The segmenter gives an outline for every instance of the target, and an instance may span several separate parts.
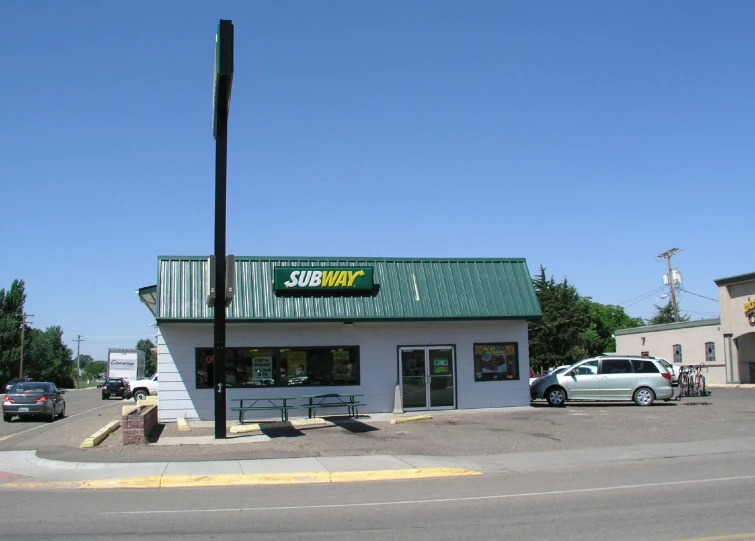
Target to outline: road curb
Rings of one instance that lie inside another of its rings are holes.
[[[191,428],[185,418],[178,418],[176,422],[177,422],[177,427],[179,432],[187,432],[191,431]]]
[[[120,427],[121,420],[113,420],[104,427],[86,439],[80,444],[79,448],[93,448],[103,441],[111,433]]]
[[[334,423],[321,418],[306,418],[302,419],[292,419],[288,421],[279,421],[259,423],[252,423],[241,425],[234,425],[229,428],[229,432],[233,434],[241,434],[249,432],[259,432],[268,429],[293,428],[298,429],[311,428],[327,426],[332,426]]]
[[[462,468],[438,467],[391,470],[341,472],[321,472],[261,474],[215,475],[153,476],[73,481],[13,481],[2,484],[4,488],[28,489],[50,488],[55,489],[142,489],[266,485],[362,482],[427,479],[432,478],[471,476],[483,475],[481,471]]]
[[[390,424],[395,425],[395,424],[404,423],[423,420],[429,420],[433,418],[432,415],[419,415],[417,416],[397,418],[390,421]]]

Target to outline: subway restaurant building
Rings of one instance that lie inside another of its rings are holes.
[[[233,299],[227,310],[225,383],[227,387],[228,419],[234,419],[229,406],[232,398],[296,397],[295,404],[302,405],[301,395],[347,392],[363,394],[361,413],[526,406],[530,403],[528,380],[528,325],[542,317],[525,259],[353,259],[236,257]],[[208,257],[158,257],[158,284],[139,289],[139,296],[155,316],[158,326],[159,407],[161,420],[168,421],[181,417],[208,420],[214,419],[213,308],[208,305],[210,270]],[[306,417],[307,411],[302,407],[291,412],[292,417]]]

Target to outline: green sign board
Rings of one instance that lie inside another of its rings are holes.
[[[305,292],[309,293],[362,292],[372,291],[374,285],[373,280],[373,267],[274,267],[274,288],[276,293],[284,293]]]

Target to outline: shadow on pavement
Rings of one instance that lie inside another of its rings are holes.
[[[158,423],[150,434],[146,439],[151,443],[156,443],[165,429],[165,423]],[[120,438],[121,436],[120,429],[116,432]]]
[[[266,428],[264,424],[260,424],[260,431],[265,435],[271,438],[295,438],[304,436],[305,434],[300,430],[291,425],[286,426],[270,427]]]
[[[355,419],[333,418],[328,418],[326,419],[338,427],[342,428],[352,433],[364,433],[378,431],[379,429]]]
[[[595,408],[608,408],[612,409],[619,408],[636,408],[641,409],[642,407],[637,405],[632,402],[578,402],[568,402],[563,406],[551,406],[545,402],[533,402],[529,405],[534,408],[541,408],[558,410],[559,409],[572,409]],[[662,407],[674,407],[678,405],[675,399],[670,399],[670,402],[656,401],[649,408]]]

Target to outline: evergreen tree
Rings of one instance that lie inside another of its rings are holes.
[[[674,316],[673,304],[670,300],[665,306],[654,305],[656,312],[652,318],[648,320],[647,325],[653,325],[671,323],[675,323]],[[680,315],[679,322],[690,321],[690,315]]]
[[[590,323],[589,304],[580,298],[575,287],[568,283],[565,277],[561,283],[556,283],[552,276],[549,280],[545,274],[545,268],[541,266],[539,274],[532,280],[543,315],[542,323],[529,331],[530,364],[536,372],[541,372],[550,367],[575,362],[585,356],[586,347],[585,340],[595,338],[584,334]]]

